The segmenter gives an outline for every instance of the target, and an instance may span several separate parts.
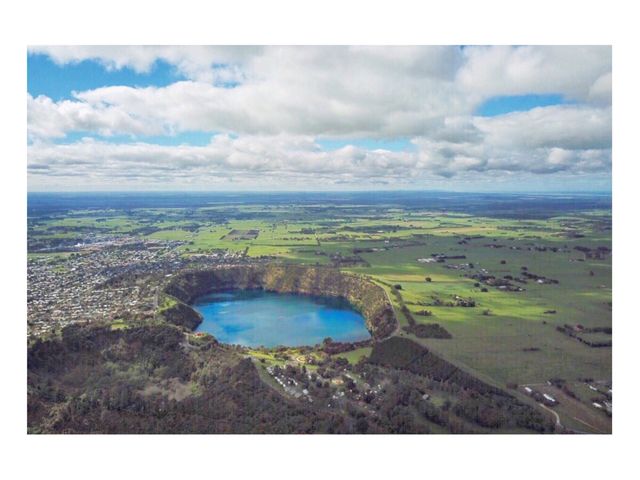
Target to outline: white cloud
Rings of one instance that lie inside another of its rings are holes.
[[[500,95],[545,94],[563,94],[572,99],[587,100],[592,87],[602,76],[610,73],[612,67],[611,48],[607,46],[533,46],[511,47],[478,47],[464,49],[465,59],[464,64],[457,74],[457,81],[469,94],[486,97]]]
[[[413,139],[416,150],[394,152],[382,149],[369,150],[349,145],[331,152],[323,151],[311,136],[287,135],[247,135],[236,138],[223,134],[214,137],[208,146],[166,146],[143,143],[118,144],[87,139],[76,143],[61,145],[42,143],[31,145],[28,150],[28,167],[31,178],[45,175],[72,176],[81,175],[94,180],[107,181],[112,177],[136,180],[144,178],[152,184],[156,182],[173,183],[188,180],[212,185],[224,178],[241,178],[254,183],[262,179],[274,182],[274,186],[290,183],[300,186],[319,186],[339,183],[364,184],[390,182],[398,185],[458,176],[463,179],[482,173],[493,172],[514,172],[543,173],[564,172],[580,174],[590,172],[607,171],[610,167],[610,152],[605,149],[590,149],[568,150],[557,147],[537,146],[533,148],[521,148],[517,146],[492,145],[486,142],[468,143],[436,141],[423,137]]]
[[[317,47],[129,47],[31,47],[30,52],[45,52],[61,65],[93,58],[112,70],[127,67],[140,72],[149,71],[159,58],[173,65],[189,79],[161,87],[110,86],[74,93],[72,99],[56,102],[44,96],[28,97],[29,178],[78,175],[101,180],[143,178],[147,181],[216,182],[223,178],[270,178],[281,181],[341,183],[374,182],[418,182],[439,177],[466,180],[480,174],[553,173],[582,174],[592,172],[611,172],[611,51],[609,47]],[[475,117],[473,112],[488,96],[555,93],[575,101],[571,104],[545,107],[493,117]],[[322,151],[315,138],[411,138],[416,150],[397,152],[349,147],[330,152]],[[169,135],[188,131],[218,133],[207,146],[162,146],[136,142],[136,136]],[[90,140],[68,145],[50,144],[51,139],[61,138],[72,131],[105,136],[130,135],[134,143],[119,144]],[[222,88],[225,82],[239,83],[235,88]]]
[[[603,108],[566,105],[537,108],[526,112],[519,112],[493,117],[478,117],[446,119],[442,128],[436,131],[434,135],[413,139],[421,155],[421,163],[425,169],[448,178],[465,171],[478,171],[526,172],[540,174],[563,171],[575,173],[596,172],[609,172],[611,167],[611,107]]]
[[[138,135],[141,130],[126,130],[139,119],[149,124],[149,129],[167,132],[190,130],[277,134],[282,133],[341,136],[366,136],[381,137],[422,135],[437,121],[446,115],[468,113],[472,107],[456,89],[453,79],[460,53],[457,48],[416,49],[358,47],[310,48],[272,47],[258,55],[245,58],[242,67],[242,83],[236,88],[223,88],[206,81],[181,81],[162,88],[141,88],[114,86],[76,93],[74,100],[55,103],[53,107],[59,115],[72,103],[76,108],[113,117],[103,119],[113,132]],[[53,129],[51,135],[58,135],[62,129],[79,130],[81,119],[74,117]],[[50,116],[51,112],[34,110],[30,112],[30,123],[45,123],[37,114]],[[111,61],[121,66],[125,61],[115,56]],[[146,58],[139,67],[148,67],[150,58]],[[46,129],[34,129],[39,133],[46,136]],[[131,122],[123,121],[128,116]]]
[[[566,105],[562,106],[539,107],[525,112],[519,112],[493,117],[476,117],[473,124],[484,133],[486,142],[493,146],[522,148],[557,147],[572,149],[611,148],[611,109]]]
[[[263,48],[179,47],[52,47],[30,49],[35,52],[47,51],[57,62],[66,63],[94,57],[112,68],[131,67],[141,71],[149,70],[156,59],[168,60],[196,80],[178,82],[162,88],[114,86],[76,93],[74,100],[53,102],[38,98],[40,109],[30,108],[29,119],[33,135],[58,136],[67,131],[82,130],[139,135],[149,131],[156,133],[192,130],[274,134],[283,133],[316,135],[389,137],[426,135],[447,118],[470,115],[482,100],[492,95],[532,93],[556,93],[601,103],[610,95],[610,49],[606,47],[473,47],[462,50],[454,47],[267,47]],[[238,88],[222,88],[207,80],[210,74],[224,77],[225,81],[242,80]]]
[[[588,99],[592,102],[598,104],[610,105],[612,100],[612,73],[608,72],[600,76],[591,86],[588,93]]]
[[[29,168],[32,173],[49,169],[76,174],[81,173],[95,176],[110,175],[114,168],[131,176],[161,172],[181,172],[204,177],[227,177],[239,174],[259,175],[263,174],[307,176],[311,178],[349,176],[364,178],[375,176],[400,177],[407,174],[407,168],[415,167],[416,159],[414,155],[380,150],[370,151],[348,146],[333,152],[324,152],[310,137],[270,136],[249,136],[234,138],[227,135],[217,135],[208,146],[165,146],[143,143],[117,144],[86,139],[80,142],[65,145],[37,144],[29,147]]]
[[[45,96],[39,96],[35,98],[27,94],[27,107],[28,121],[27,128],[29,138],[33,140],[64,137],[67,133],[76,131],[89,132],[105,136],[123,133],[131,135],[148,135],[159,134],[164,131],[164,127],[150,118],[137,117],[121,108],[103,103],[97,104],[67,100],[56,102]]]

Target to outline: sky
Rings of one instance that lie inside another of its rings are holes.
[[[203,191],[244,190],[368,190],[377,189],[481,191],[611,191],[612,110],[611,105],[612,69],[610,46],[572,46],[304,47],[38,46],[27,49],[27,97],[28,187],[30,191],[194,190]]]

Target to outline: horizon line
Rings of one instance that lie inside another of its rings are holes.
[[[285,193],[296,194],[324,194],[347,193],[450,193],[473,194],[603,194],[612,195],[613,190],[453,190],[431,189],[399,189],[345,190],[217,190],[201,190],[195,189],[193,190],[94,190],[90,191],[82,190],[27,190],[27,194],[148,194],[160,194],[164,193],[173,194],[260,194],[281,194]]]

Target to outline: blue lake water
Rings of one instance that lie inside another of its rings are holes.
[[[370,335],[365,326],[364,318],[344,301],[330,298],[275,293],[257,290],[220,292],[206,295],[197,299],[193,306],[203,317],[203,321],[195,331],[210,333],[222,342],[253,347],[259,346],[272,347],[280,345],[293,346],[320,344],[324,338],[330,337],[335,341],[355,341],[368,339]]]

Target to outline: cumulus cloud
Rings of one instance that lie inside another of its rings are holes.
[[[601,77],[611,73],[612,63],[610,46],[527,46],[515,47],[502,46],[498,47],[478,47],[464,49],[465,62],[457,74],[457,82],[471,95],[485,96],[506,95],[516,95],[532,93],[543,94],[563,94],[572,99],[587,100],[591,90]]]
[[[104,103],[96,104],[67,100],[56,102],[45,96],[39,96],[35,98],[27,94],[27,105],[28,121],[27,130],[29,138],[33,140],[64,137],[67,133],[76,131],[93,132],[102,136],[110,136],[123,133],[131,135],[149,135],[162,133],[165,129],[162,125],[149,118],[142,118],[128,112],[121,108]]]
[[[365,182],[398,184],[436,178],[468,179],[481,174],[530,174],[611,172],[611,54],[610,47],[256,47],[31,47],[30,52],[48,54],[56,63],[65,64],[91,59],[110,69],[131,68],[139,72],[148,72],[159,59],[174,65],[187,79],[162,87],[111,86],[73,93],[72,98],[56,101],[44,96],[28,96],[29,178],[82,175],[95,179],[142,179],[146,182],[216,182],[222,179],[249,179],[270,178],[282,181],[316,181],[336,184]],[[572,102],[492,117],[473,116],[480,103],[492,96],[555,93]],[[328,153],[319,146],[318,138],[367,138],[390,139],[409,138],[415,148],[406,151],[370,150],[350,145]],[[213,141],[207,146],[165,146],[139,142],[139,137],[176,134],[191,131],[211,133]],[[74,131],[105,138],[105,142],[90,138],[71,144],[54,143]],[[129,137],[129,141],[114,144],[106,140],[115,134]]]
[[[445,177],[451,177],[465,171],[476,171],[525,172],[539,174],[562,172],[582,173],[593,172],[609,172],[611,168],[611,108],[602,109],[571,106],[552,106],[493,117],[473,117],[464,121],[457,119],[448,126],[454,128],[450,132],[446,126],[435,135],[413,139],[419,150],[422,168]],[[465,132],[460,135],[453,134],[458,130]]]
[[[312,137],[293,135],[246,135],[239,138],[220,133],[206,146],[168,146],[143,143],[131,143],[121,144],[98,141],[88,138],[72,144],[34,144],[29,147],[28,167],[30,176],[49,175],[53,172],[60,176],[84,175],[97,180],[105,180],[115,175],[133,180],[144,178],[152,182],[181,181],[186,178],[199,182],[216,183],[222,179],[241,177],[253,183],[270,179],[280,185],[292,181],[298,185],[317,186],[344,183],[372,184],[384,181],[400,185],[423,181],[497,171],[512,172],[547,173],[560,172],[581,173],[602,171],[611,167],[609,150],[588,149],[572,150],[542,146],[531,149],[522,149],[517,146],[492,145],[484,142],[455,143],[419,137],[413,139],[415,150],[394,152],[382,149],[369,150],[349,145],[334,151],[324,151]]]
[[[399,177],[407,174],[407,170],[415,166],[416,160],[412,155],[382,150],[371,151],[348,146],[332,152],[323,151],[310,137],[271,136],[248,136],[236,138],[226,135],[217,135],[207,146],[166,146],[143,143],[118,144],[98,141],[88,138],[76,143],[63,145],[41,144],[30,146],[28,170],[41,170],[49,168],[76,173],[80,170],[91,175],[110,175],[114,168],[136,177],[142,170],[146,174],[157,172],[178,172],[207,177],[223,177],[244,174],[302,175],[316,178],[324,176],[330,177],[349,176],[361,178],[384,175],[392,177]]]
[[[493,117],[476,117],[473,124],[485,134],[486,141],[492,145],[497,146],[526,148],[557,147],[572,149],[605,148],[611,148],[611,108],[596,108],[581,106],[552,106],[536,108],[526,112],[519,112]]]
[[[196,80],[182,81],[160,88],[153,87],[141,88],[114,86],[74,93],[74,100],[53,103],[51,111],[31,109],[29,113],[30,123],[45,123],[40,115],[63,114],[62,110],[82,109],[89,116],[95,114],[112,115],[104,122],[117,121],[111,129],[126,134],[137,134],[123,120],[128,116],[133,124],[138,119],[145,120],[154,129],[160,128],[167,132],[190,130],[277,134],[288,133],[317,135],[390,137],[399,135],[410,136],[424,134],[434,122],[447,115],[468,113],[473,107],[456,88],[453,80],[460,56],[459,50],[452,47],[427,49],[413,48],[333,47],[329,49],[316,47],[272,47],[257,55],[242,59],[242,82],[234,88],[225,88],[195,76]],[[60,131],[80,130],[82,118],[70,116],[62,126],[51,130],[51,136],[59,135]],[[123,65],[125,61],[115,55],[111,61],[116,65]],[[149,59],[144,59],[139,68],[148,67]],[[47,130],[39,128],[38,133],[47,136]]]

